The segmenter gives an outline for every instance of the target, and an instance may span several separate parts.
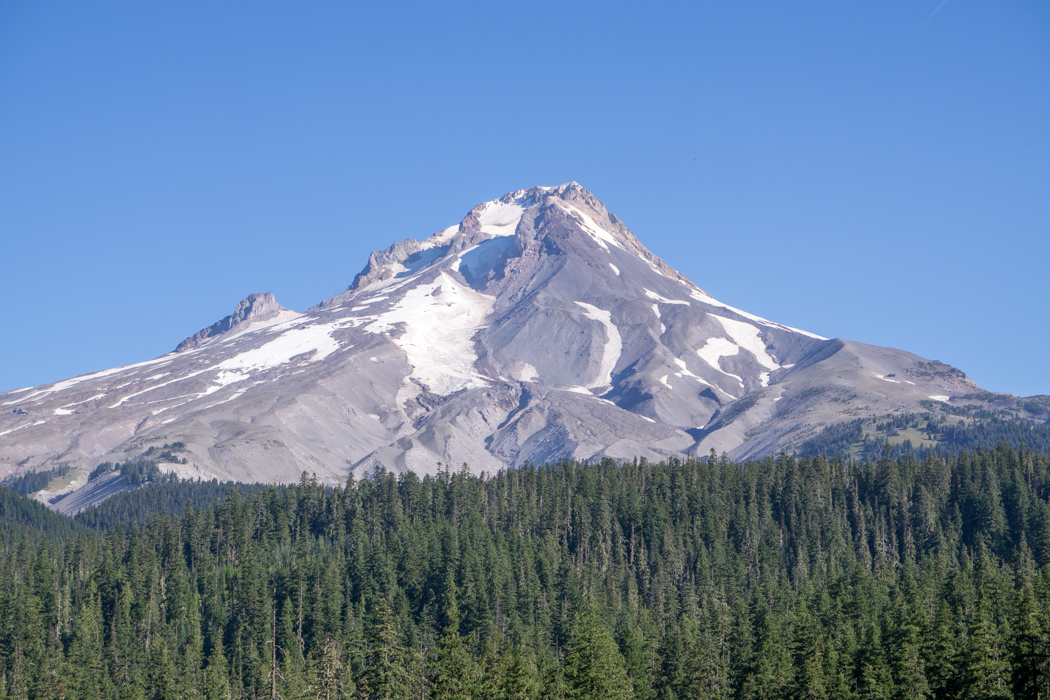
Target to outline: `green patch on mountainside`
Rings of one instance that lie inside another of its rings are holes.
[[[45,533],[57,537],[63,537],[74,534],[81,526],[70,519],[51,510],[41,503],[18,493],[8,487],[0,486],[0,539],[6,541],[14,535],[33,533]]]
[[[21,496],[28,496],[45,489],[56,490],[68,485],[77,477],[73,467],[64,464],[52,469],[28,472],[15,476],[11,476],[5,479],[0,483]]]
[[[909,456],[921,457],[928,453],[940,455],[985,447],[992,447],[1004,443],[1015,448],[1023,445],[1038,451],[1050,450],[1050,421],[1021,417],[1015,412],[995,412],[951,405],[930,400],[929,412],[922,413],[892,414],[840,423],[830,426],[791,450],[798,455],[847,455],[859,459],[873,459],[888,453],[892,457]],[[1031,413],[1041,413],[1044,406],[1038,402]],[[1034,397],[1029,401],[1037,401],[1046,397]]]

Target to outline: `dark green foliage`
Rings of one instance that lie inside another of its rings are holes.
[[[574,622],[565,667],[565,677],[572,699],[577,700],[628,700],[634,698],[633,689],[625,671],[624,658],[620,653],[611,634],[600,619],[594,600],[589,600],[579,611]]]
[[[112,462],[103,462],[95,467],[89,474],[89,481],[93,481],[101,476],[114,470],[115,466]]]
[[[680,462],[529,465],[484,479],[461,472],[424,477],[384,473],[332,490],[305,476],[296,486],[234,489],[217,484],[159,484],[117,497],[80,520],[102,526],[93,531],[0,488],[5,537],[0,542],[0,697],[233,698],[641,698],[1029,698],[1050,698],[1050,456],[1002,445],[948,457],[882,455],[871,461],[786,456],[738,465],[717,457]]]
[[[41,532],[57,538],[63,538],[80,529],[73,521],[56,513],[37,501],[22,496],[8,488],[0,486],[0,534],[5,540],[13,534],[31,531]]]
[[[147,483],[158,483],[164,481],[174,481],[174,478],[167,477],[162,473],[154,460],[142,456],[117,464],[116,469],[132,484],[137,486]]]
[[[829,426],[812,438],[794,448],[795,455],[806,456],[852,454],[855,458],[875,460],[886,454],[895,459],[906,455],[921,459],[929,452],[942,457],[1005,443],[1015,448],[1024,446],[1041,453],[1050,452],[1050,424],[1043,421],[1004,416],[985,410],[964,409],[935,401],[928,401],[930,413],[894,414],[872,419],[859,419]],[[906,429],[914,429],[927,444],[919,444],[901,435]],[[949,417],[963,416],[964,420]]]
[[[0,483],[20,495],[27,496],[47,488],[49,483],[54,479],[64,476],[74,469],[66,464],[58,467],[42,471],[32,471],[16,476],[12,476],[5,479]]]
[[[194,508],[208,510],[228,498],[236,488],[243,495],[262,492],[266,487],[261,484],[246,484],[213,480],[208,482],[196,481],[167,481],[144,488],[120,493],[98,504],[88,507],[75,516],[76,521],[88,527],[105,530],[138,521],[144,521],[154,514],[181,516],[191,504]]]

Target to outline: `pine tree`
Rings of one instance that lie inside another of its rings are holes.
[[[1010,686],[1010,666],[1001,636],[989,613],[987,602],[982,597],[974,613],[974,619],[971,625],[966,654],[965,681],[966,685],[962,697],[968,700],[1005,700],[1011,697]]]
[[[1018,595],[1012,649],[1012,688],[1014,697],[1020,700],[1035,700],[1041,698],[1050,698],[1050,636],[1045,625],[1045,612],[1039,608],[1031,585],[1025,585]]]
[[[792,696],[800,700],[823,700],[829,697],[824,676],[824,645],[817,625],[810,615],[804,612],[796,624],[795,638],[793,647],[794,667],[796,671]]]
[[[521,648],[515,648],[511,653],[510,663],[508,665],[500,697],[506,700],[535,700],[539,695],[541,688],[536,665],[529,656]]]
[[[333,637],[327,636],[311,655],[307,676],[309,677],[308,688],[311,696],[320,700],[337,700],[343,696],[343,687],[345,676],[342,658],[342,649]]]
[[[92,581],[87,592],[88,601],[83,604],[77,617],[75,637],[69,652],[68,678],[70,696],[86,700],[100,699],[108,695],[104,685],[106,674],[104,669],[102,616],[97,589]]]
[[[446,575],[442,607],[446,626],[437,644],[436,655],[432,667],[433,696],[453,700],[470,700],[478,689],[482,679],[482,672],[480,666],[469,652],[465,641],[459,631],[461,620],[457,598],[457,590],[451,572]]]
[[[775,627],[771,612],[766,609],[764,603],[756,600],[752,605],[754,622],[753,645],[743,670],[743,676],[739,681],[739,697],[748,700],[760,700],[781,694],[789,682],[790,662],[787,657],[787,651],[779,631]]]
[[[217,641],[213,646],[203,673],[203,695],[206,700],[230,700],[232,696],[226,658],[222,651],[221,642]]]
[[[634,697],[633,689],[625,671],[624,659],[620,653],[611,634],[600,619],[594,602],[591,598],[580,609],[573,624],[565,667],[565,680],[573,700],[625,700]]]
[[[923,621],[918,612],[905,605],[897,611],[894,633],[891,637],[891,642],[889,652],[890,658],[889,662],[895,685],[894,700],[921,700],[930,697],[930,689],[926,674],[926,663],[922,656],[921,644],[923,636]]]
[[[365,658],[365,667],[359,677],[358,688],[361,697],[367,700],[411,700],[413,695],[414,680],[410,655],[398,642],[398,636],[389,603],[384,597],[375,604],[375,609],[368,633],[368,645]]]

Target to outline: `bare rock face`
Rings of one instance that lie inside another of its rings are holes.
[[[175,352],[180,353],[197,348],[206,341],[212,340],[224,334],[256,321],[264,321],[274,318],[282,311],[287,311],[277,303],[272,293],[267,293],[252,294],[239,302],[233,313],[210,326],[185,339],[176,347]]]
[[[347,290],[299,314],[280,307],[271,294],[251,295],[229,316],[182,342],[173,354],[48,385],[0,394],[0,475],[69,462],[88,473],[95,465],[179,446],[178,461],[159,465],[184,477],[289,482],[306,470],[331,483],[381,466],[396,471],[434,472],[441,465],[487,471],[562,458],[662,459],[717,450],[741,459],[791,448],[832,423],[901,410],[920,410],[932,400],[957,404],[995,400],[958,370],[899,350],[822,337],[767,320],[720,302],[650,252],[597,198],[577,183],[519,190],[474,207],[462,221],[421,240],[404,240],[373,254]],[[69,497],[78,508],[113,491],[108,488]]]

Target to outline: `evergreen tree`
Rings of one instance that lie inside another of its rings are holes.
[[[206,666],[202,675],[203,681],[203,695],[206,700],[231,700],[232,696],[226,658],[222,651],[221,644],[215,644],[208,657]]]
[[[409,653],[398,643],[398,635],[389,602],[384,598],[380,598],[376,603],[372,621],[368,633],[368,645],[365,658],[365,667],[359,677],[358,690],[360,696],[366,700],[411,700],[414,696],[415,680],[412,673],[412,661]]]
[[[308,686],[309,696],[318,700],[338,700],[344,696],[344,683],[345,679],[344,666],[342,659],[342,649],[333,637],[327,636],[315,651],[310,660],[308,675],[309,681]]]
[[[624,661],[611,634],[601,621],[594,601],[589,599],[580,609],[573,624],[565,667],[565,678],[571,700],[624,700],[635,697],[624,667]]]
[[[446,624],[442,637],[438,641],[432,674],[432,692],[434,696],[451,700],[470,700],[478,690],[482,680],[482,670],[467,648],[466,640],[460,635],[461,616],[457,600],[457,589],[450,571],[446,576],[444,588],[443,613]]]
[[[987,602],[982,598],[978,604],[970,630],[966,654],[964,699],[998,700],[1011,698],[1010,677],[1010,666],[1001,636],[989,613]]]
[[[1012,648],[1012,689],[1014,697],[1020,700],[1034,700],[1038,698],[1050,698],[1050,638],[1046,624],[1046,610],[1040,608],[1036,600],[1032,586],[1029,584],[1024,586],[1018,596]]]

